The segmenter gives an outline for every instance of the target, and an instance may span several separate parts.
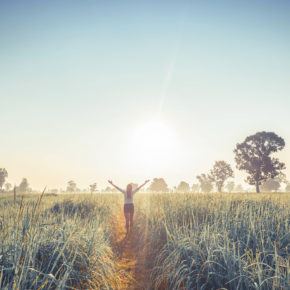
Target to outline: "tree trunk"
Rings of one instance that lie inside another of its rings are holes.
[[[256,193],[260,193],[259,183],[260,182],[256,181]]]

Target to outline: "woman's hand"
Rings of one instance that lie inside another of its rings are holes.
[[[150,180],[149,179],[145,181],[145,184],[149,182]]]

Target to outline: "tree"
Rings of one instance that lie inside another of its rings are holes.
[[[234,190],[235,184],[233,181],[229,181],[226,185],[226,187],[229,193],[230,193]]]
[[[8,176],[8,174],[5,168],[0,168],[0,189],[1,191],[3,186],[5,182],[5,181]]]
[[[279,189],[281,185],[279,180],[276,178],[270,178],[272,179],[268,179],[261,184],[261,190],[265,192],[278,191],[278,189]]]
[[[238,169],[246,171],[249,175],[246,180],[250,185],[256,185],[256,192],[260,192],[260,186],[263,181],[270,178],[274,178],[281,173],[281,170],[285,169],[285,164],[279,161],[278,158],[271,157],[271,154],[280,151],[285,147],[285,143],[284,139],[278,136],[272,132],[265,132],[263,131],[247,137],[243,143],[237,144],[234,150],[235,155],[235,159]]]
[[[89,185],[91,194],[93,194],[97,189],[97,183],[92,183],[94,184]]]
[[[207,193],[205,192],[210,192],[213,188],[212,182],[211,181],[207,174],[201,174],[201,175],[196,177],[200,183],[200,188],[202,192]]]
[[[113,190],[111,187],[107,186],[104,190],[104,192],[112,192]]]
[[[192,192],[197,193],[195,192],[199,192],[200,188],[199,184],[193,184],[192,187]]]
[[[27,178],[23,178],[21,182],[18,187],[18,191],[21,193],[25,193],[27,192],[29,188],[29,184]]]
[[[186,193],[190,191],[190,185],[187,183],[183,181],[181,181],[178,186],[177,188],[177,192],[182,192]]]
[[[75,192],[77,188],[77,187],[76,183],[72,180],[70,180],[67,185],[67,187],[66,191],[69,192]]]
[[[149,187],[150,191],[155,192],[168,192],[169,188],[168,190],[168,186],[167,184],[163,178],[154,178],[152,182]]]
[[[5,186],[5,191],[8,192],[11,190],[12,186],[10,183],[6,183]]]
[[[229,178],[234,177],[234,174],[232,169],[230,165],[224,161],[216,161],[214,165],[212,170],[210,171],[209,178],[214,184],[215,182],[216,187],[218,190],[218,192],[222,192],[222,189],[225,181]]]
[[[112,193],[117,192],[117,189],[107,186],[103,191],[105,192]]]

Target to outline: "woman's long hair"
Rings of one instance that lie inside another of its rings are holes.
[[[127,198],[129,198],[129,200],[132,196],[132,186],[133,185],[129,184],[128,183],[126,191],[127,193]]]

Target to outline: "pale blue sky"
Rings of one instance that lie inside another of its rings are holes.
[[[103,188],[107,179],[111,178],[121,185],[131,181],[139,183],[148,177],[164,177],[172,187],[182,180],[193,183],[197,174],[208,171],[216,160],[224,159],[234,165],[233,149],[236,143],[243,141],[246,136],[262,130],[273,131],[284,138],[287,144],[285,150],[280,156],[289,168],[285,171],[290,179],[289,129],[290,119],[290,1],[47,1],[0,1],[0,118],[2,126],[0,167],[8,169],[10,181],[19,183],[22,177],[27,177],[34,188],[49,187],[64,187],[69,179],[74,179],[82,188],[95,181]],[[150,170],[128,149],[135,131],[148,121],[157,117],[168,127],[178,144],[179,155],[172,162],[161,160]],[[239,182],[244,176],[236,172]]]

